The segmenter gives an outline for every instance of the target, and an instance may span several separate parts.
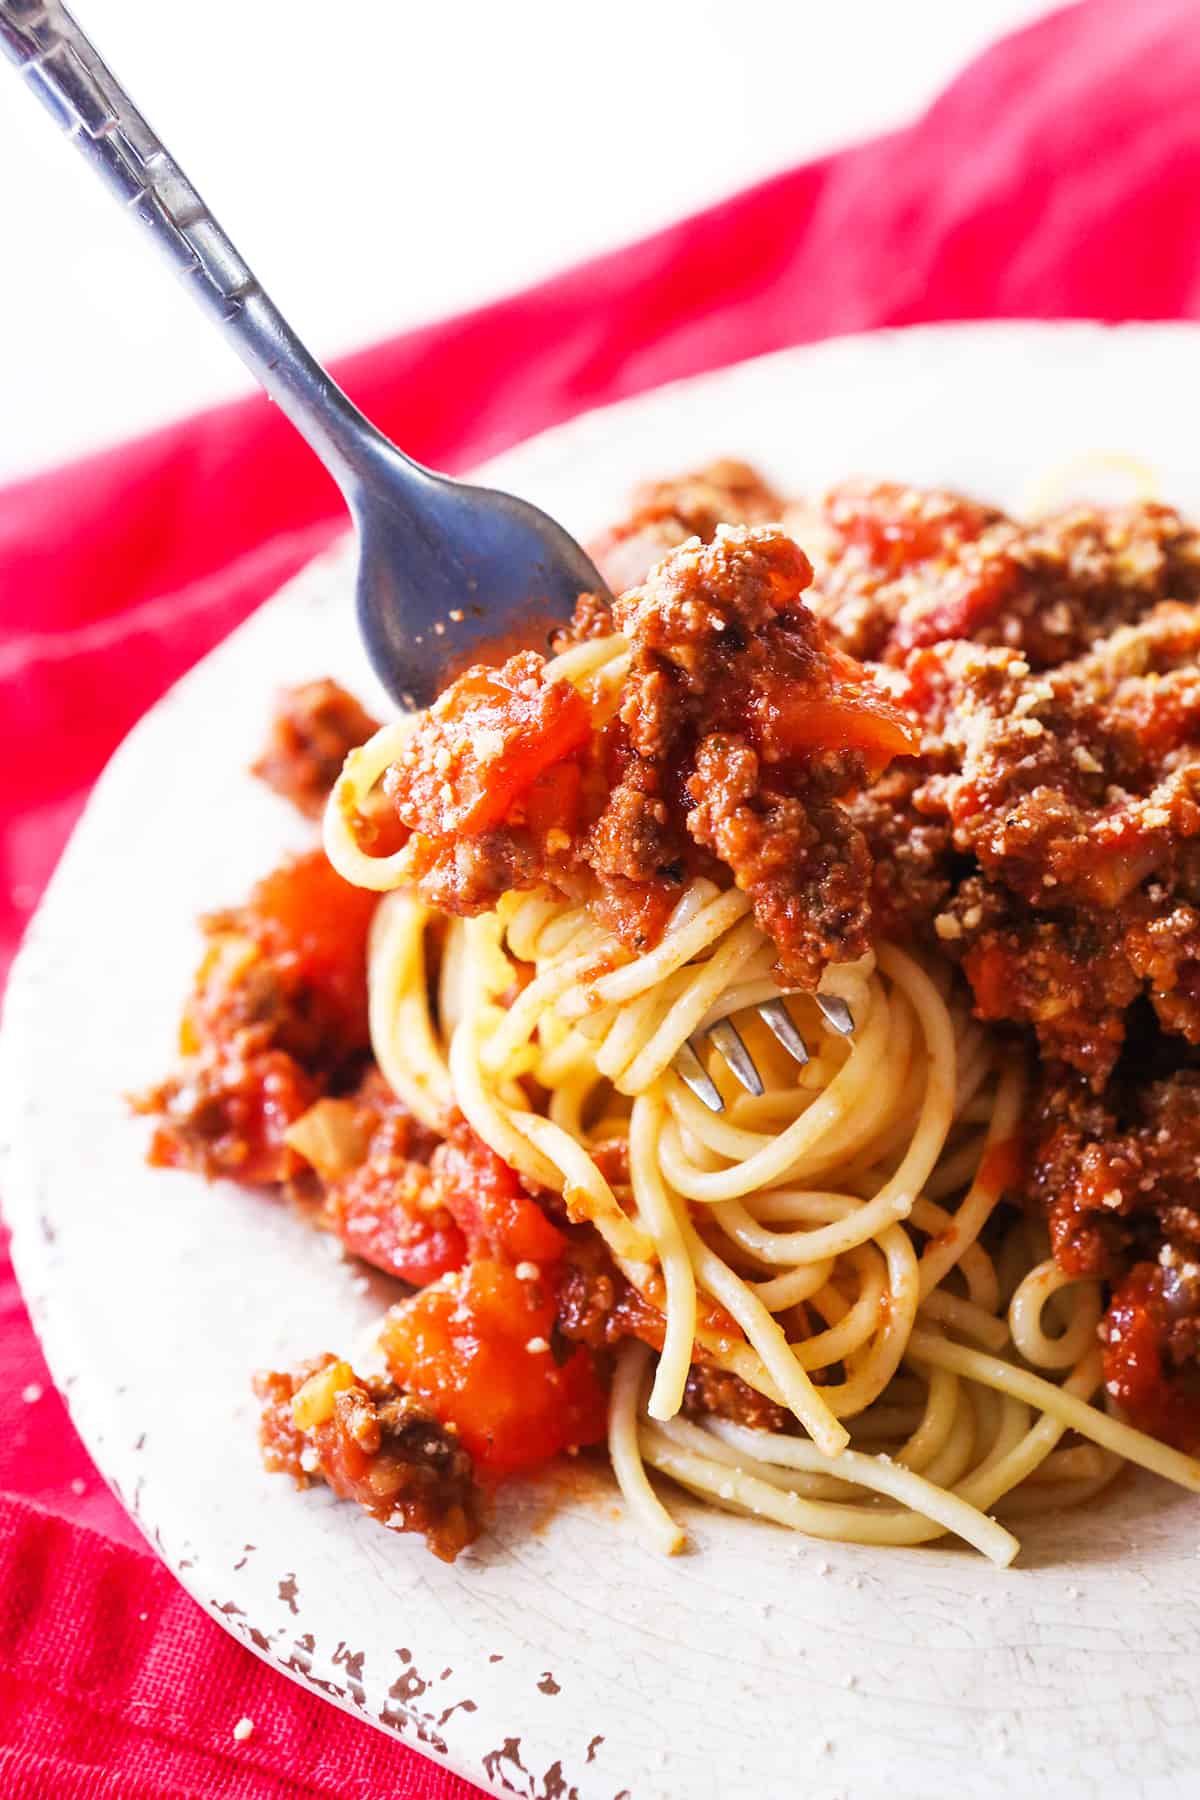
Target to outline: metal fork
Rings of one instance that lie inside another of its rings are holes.
[[[717,1050],[735,1077],[752,1096],[761,1096],[765,1090],[761,1075],[742,1037],[731,1018],[723,1018],[685,1043],[672,1061],[671,1068],[708,1109],[716,1113],[724,1112],[725,1101],[701,1061],[697,1046],[705,1040]],[[802,1066],[810,1060],[809,1049],[782,997],[759,1003],[753,1010],[798,1064]],[[849,1005],[839,996],[816,993],[812,997],[832,1031],[849,1039],[856,1026]]]
[[[367,420],[302,344],[179,167],[147,124],[60,0],[0,0],[0,43],[54,118],[184,277],[191,292],[338,482],[358,530],[359,558],[356,587],[359,622],[370,659],[385,687],[403,706],[427,706],[451,674],[483,654],[525,646],[569,618],[581,592],[608,593],[589,557],[564,529],[537,508],[510,495],[454,481],[414,463]]]
[[[309,352],[60,0],[0,0],[0,44],[54,118],[185,279],[190,291],[337,481],[358,530],[359,555],[356,585],[358,619],[369,657],[384,686],[402,706],[430,705],[449,675],[480,655],[529,642],[569,618],[581,592],[608,593],[590,558],[560,525],[525,500],[435,474],[406,456],[365,418]],[[763,1092],[761,1077],[732,1020],[721,1020],[706,1034],[750,1093]],[[809,1052],[781,1000],[760,1005],[758,1013],[798,1062],[806,1062]],[[722,1098],[689,1044],[676,1062],[682,1078],[712,1110],[723,1110]],[[854,1029],[843,1002],[816,997],[835,1031]]]

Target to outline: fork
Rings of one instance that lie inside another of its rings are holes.
[[[610,598],[605,583],[584,550],[545,512],[512,495],[454,480],[417,464],[374,427],[311,355],[60,0],[0,0],[0,43],[48,111],[189,284],[190,291],[338,483],[358,532],[356,607],[366,650],[378,677],[394,699],[410,709],[430,705],[448,678],[472,661],[526,644],[567,620],[584,591]],[[699,1060],[696,1043],[707,1037],[750,1093],[763,1093],[761,1076],[732,1020],[720,1020],[682,1049],[674,1066],[708,1108],[723,1111],[723,1098]],[[759,1005],[758,1014],[798,1063],[808,1061],[808,1049],[781,999]],[[848,1035],[854,1025],[844,1001],[816,996],[832,1028]]]
[[[691,1038],[679,1049],[670,1067],[711,1112],[722,1113],[726,1102],[700,1059],[699,1048],[705,1041],[714,1047],[743,1088],[756,1098],[765,1092],[761,1075],[740,1032],[730,1018],[723,1018]],[[797,1064],[804,1066],[810,1059],[808,1046],[781,996],[760,1003],[752,1009]],[[856,1025],[849,1005],[841,996],[817,992],[811,996],[831,1029],[840,1036],[851,1039]]]
[[[582,592],[608,593],[590,558],[564,529],[539,509],[509,494],[461,483],[426,469],[405,455],[366,419],[302,344],[194,188],[132,103],[60,0],[0,0],[0,42],[29,85],[124,206],[137,217],[240,357],[320,458],[340,488],[356,525],[359,550],[356,590],[359,623],[371,663],[392,697],[409,708],[429,705],[449,676],[488,653],[507,653],[568,620]]]

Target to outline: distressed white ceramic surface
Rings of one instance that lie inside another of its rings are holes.
[[[1094,1510],[1024,1529],[1025,1552],[1007,1573],[953,1547],[881,1551],[811,1543],[766,1526],[686,1507],[694,1550],[667,1562],[636,1541],[607,1477],[577,1465],[508,1492],[488,1536],[450,1568],[320,1492],[299,1495],[258,1468],[248,1376],[254,1366],[350,1345],[378,1309],[386,1283],[359,1294],[355,1271],[282,1209],[231,1188],[143,1167],[144,1126],[127,1118],[119,1097],[167,1067],[180,1000],[197,955],[196,911],[240,898],[251,879],[310,830],[245,774],[276,685],[330,671],[374,698],[354,640],[347,555],[311,568],[180,684],[134,732],[107,769],[32,927],[8,992],[0,1076],[4,1198],[24,1291],[74,1419],[97,1462],[193,1596],[270,1661],[496,1792],[541,1800],[756,1800],[777,1796],[1186,1795],[1200,1785],[1200,1502],[1152,1482],[1131,1482]],[[717,451],[750,455],[792,490],[855,471],[951,482],[1015,505],[1042,470],[1080,451],[1117,448],[1149,459],[1171,499],[1200,501],[1194,417],[1200,386],[1200,334],[1184,328],[1008,325],[934,329],[831,343],[758,361],[590,416],[514,451],[487,471],[587,534],[612,515],[632,478],[696,465]]]

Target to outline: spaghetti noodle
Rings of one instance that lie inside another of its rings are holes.
[[[1019,1061],[987,1038],[946,970],[893,943],[826,973],[823,987],[849,1000],[857,1028],[852,1043],[831,1028],[811,998],[779,984],[776,948],[752,919],[747,896],[698,877],[682,892],[657,946],[637,955],[598,925],[587,907],[542,889],[504,896],[493,911],[445,924],[407,889],[387,894],[371,929],[369,980],[373,1050],[391,1085],[419,1117],[436,1128],[451,1097],[480,1137],[532,1186],[561,1195],[568,1219],[595,1227],[627,1281],[664,1319],[657,1364],[638,1342],[621,1348],[609,1411],[609,1452],[628,1506],[650,1542],[676,1550],[684,1535],[645,1478],[647,1464],[711,1503],[824,1537],[898,1546],[953,1533],[1004,1565],[1018,1542],[991,1514],[1076,1503],[1099,1491],[1127,1460],[1200,1492],[1200,1465],[1089,1404],[1102,1381],[1094,1332],[1102,1310],[1099,1283],[1065,1279],[1046,1255],[1014,1285],[1005,1244],[983,1245],[1011,1176],[1027,1085]],[[371,889],[387,885],[397,865],[362,851],[352,828],[410,726],[390,726],[350,758],[326,813],[325,850],[343,877]],[[688,1370],[699,1355],[788,1410],[792,1431],[769,1433],[679,1417]],[[681,1048],[723,1017],[736,1021],[765,1080],[761,1096],[742,1094],[714,1052],[706,1063],[726,1106],[712,1114],[671,1068]],[[628,670],[628,645],[617,637],[587,644],[546,666],[546,681],[569,680],[594,696],[610,693]],[[785,994],[813,1054],[799,1069],[755,1020],[754,1006]],[[614,1191],[594,1153],[618,1137],[628,1148],[628,1182]],[[438,999],[429,994],[430,932],[443,932]],[[1098,1446],[1093,1454],[1057,1447],[1067,1431]]]
[[[585,597],[557,653],[467,671],[424,714],[378,727],[328,682],[289,695],[259,771],[307,810],[346,749],[324,816],[324,847],[260,882],[246,905],[208,919],[209,947],[184,1019],[182,1069],[141,1103],[159,1119],[151,1157],[291,1193],[354,1254],[408,1283],[377,1333],[385,1374],[363,1376],[333,1357],[258,1378],[267,1466],[325,1483],[450,1558],[481,1529],[480,1486],[604,1439],[631,1517],[667,1553],[686,1536],[657,1474],[712,1505],[824,1538],[902,1547],[951,1535],[1006,1565],[1019,1519],[1090,1500],[1129,1463],[1200,1490],[1200,919],[1193,843],[1200,831],[1200,535],[1155,501],[1018,522],[956,494],[851,482],[796,514],[819,569],[771,519],[785,507],[750,470],[727,464],[681,484],[656,484],[603,547],[617,602]],[[732,1026],[761,1089],[746,1092],[714,1045]]]

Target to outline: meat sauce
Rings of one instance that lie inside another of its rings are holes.
[[[303,1165],[286,1142],[290,1129],[307,1109],[367,1053],[366,937],[376,898],[343,882],[319,850],[292,859],[258,883],[245,904],[203,921],[209,943],[180,1027],[180,1065],[177,1073],[136,1103],[158,1119],[149,1158],[158,1165],[192,1168],[208,1176],[226,1175],[249,1185],[279,1183],[297,1174]]]
[[[460,1119],[433,1158],[437,1194],[462,1231],[467,1253],[458,1269],[390,1311],[381,1341],[392,1375],[403,1388],[424,1400],[438,1417],[452,1424],[482,1475],[496,1477],[535,1465],[561,1450],[600,1441],[606,1428],[606,1386],[589,1349],[554,1343],[558,1287],[567,1238],[523,1188],[517,1175]]]
[[[1135,1423],[1193,1451],[1200,1440],[1200,539],[1169,507],[1075,508],[1028,525],[947,491],[854,482],[792,510],[751,469],[728,463],[642,491],[632,516],[598,547],[618,602],[586,596],[557,649],[619,631],[631,657],[615,708],[602,713],[531,650],[460,677],[420,721],[363,829],[363,848],[406,853],[414,886],[444,912],[478,913],[507,891],[547,883],[593,910],[632,950],[654,944],[687,879],[700,873],[744,888],[791,984],[813,987],[826,963],[859,955],[881,931],[950,956],[971,988],[976,1009],[1036,1052],[1038,1096],[1022,1151],[1007,1145],[1005,1178],[1047,1222],[1061,1267],[1112,1284],[1103,1330],[1106,1389]],[[209,946],[183,1020],[180,1071],[140,1103],[157,1117],[151,1159],[299,1194],[349,1252],[409,1284],[382,1331],[389,1376],[365,1381],[333,1358],[259,1378],[267,1463],[318,1480],[450,1557],[479,1530],[482,1486],[603,1436],[611,1351],[628,1335],[661,1342],[661,1314],[617,1272],[597,1235],[525,1185],[457,1118],[435,1135],[412,1121],[369,1062],[364,949],[375,898],[344,885],[315,851],[265,878],[244,906],[206,920]],[[375,724],[342,689],[319,681],[286,694],[257,772],[312,817],[346,754]],[[779,1409],[702,1359],[689,1377],[686,1407],[779,1431]],[[323,1164],[314,1124],[334,1147]]]
[[[337,1235],[350,1252],[419,1290],[391,1307],[379,1339],[397,1395],[419,1404],[423,1415],[449,1431],[476,1478],[485,1484],[537,1465],[558,1452],[598,1442],[605,1434],[608,1368],[589,1346],[569,1344],[558,1330],[559,1289],[568,1240],[540,1199],[527,1193],[515,1173],[458,1117],[449,1123],[445,1140],[431,1142],[399,1104],[384,1097],[379,1075],[372,1073],[357,1098],[330,1103],[348,1110],[337,1129],[344,1144],[351,1143],[350,1116],[361,1143],[361,1159],[326,1182],[319,1222]],[[367,1466],[379,1449],[348,1442],[339,1420],[348,1403],[340,1400],[324,1434],[303,1439],[329,1486],[373,1509],[380,1481],[388,1492],[387,1522],[399,1529],[423,1529],[395,1506],[390,1476]],[[259,1378],[273,1445],[288,1434],[280,1395],[294,1392],[300,1377],[273,1370]]]
[[[332,1126],[340,1141],[337,1162],[326,1171],[321,1221],[352,1254],[384,1272],[418,1287],[462,1266],[467,1256],[467,1239],[440,1190],[431,1165],[440,1140],[420,1126],[390,1092],[378,1071],[372,1069],[354,1099],[327,1101],[326,1106],[339,1109]]]
[[[264,749],[253,765],[253,773],[308,817],[317,818],[350,750],[366,742],[378,725],[354,697],[332,680],[321,679],[281,691]]]
[[[449,1562],[479,1534],[483,1499],[469,1456],[454,1433],[425,1408],[384,1379],[361,1379],[350,1365],[326,1353],[291,1373],[265,1372],[256,1378],[255,1389],[261,1408],[260,1438],[266,1469],[291,1475],[299,1487],[321,1480],[340,1498],[357,1502],[375,1518],[394,1529],[419,1531],[437,1557]]]
[[[1189,1280],[1179,1281],[1172,1265],[1136,1264],[1115,1290],[1103,1325],[1105,1390],[1142,1429],[1192,1454],[1200,1453],[1200,1372],[1196,1364],[1197,1340],[1196,1287],[1200,1270],[1193,1262]]]
[[[893,758],[918,748],[917,730],[859,664],[833,644],[801,598],[812,574],[804,553],[777,528],[719,529],[711,545],[685,544],[614,605],[609,624],[627,640],[631,660],[618,713],[595,727],[585,698],[530,651],[494,670],[474,668],[454,682],[418,724],[382,784],[407,835],[404,873],[426,900],[443,912],[470,914],[490,909],[505,891],[547,884],[586,902],[631,949],[654,944],[688,875],[711,872],[744,888],[779,951],[781,969],[797,986],[814,987],[826,962],[861,956],[868,946],[867,849],[842,800],[865,789]],[[590,597],[581,615],[580,634],[596,632],[596,604]]]

